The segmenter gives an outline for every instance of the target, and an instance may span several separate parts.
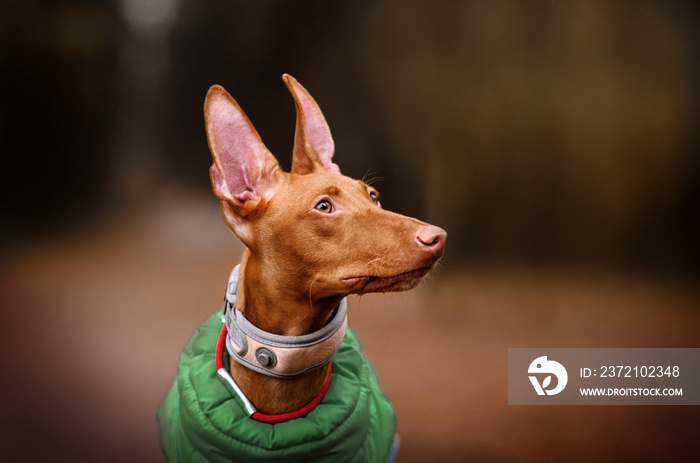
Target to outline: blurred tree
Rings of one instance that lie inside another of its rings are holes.
[[[450,233],[447,263],[497,260],[548,263],[588,263],[697,272],[700,255],[698,205],[700,200],[698,59],[698,10],[694,2],[606,1],[565,2],[443,2],[383,0],[354,2],[217,0],[205,3],[192,0],[6,1],[0,8],[0,68],[3,72],[0,143],[3,168],[1,183],[8,211],[0,235],[53,229],[72,218],[93,219],[93,212],[117,204],[138,204],[166,183],[185,183],[208,189],[207,171],[210,161],[203,130],[202,104],[208,85],[224,84],[243,107],[269,147],[288,169],[294,128],[294,108],[280,78],[285,71],[296,76],[320,102],[336,138],[337,160],[344,172],[355,177],[377,177],[384,206],[440,224]]]

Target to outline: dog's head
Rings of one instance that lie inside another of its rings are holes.
[[[334,144],[330,130],[316,102],[292,76],[284,75],[284,80],[295,100],[297,121],[291,173],[283,172],[274,156],[268,151],[251,123],[232,97],[220,86],[213,86],[208,92],[205,103],[206,131],[214,162],[210,171],[214,192],[221,199],[225,219],[228,225],[249,250],[259,266],[302,286],[296,289],[314,300],[356,293],[397,291],[413,288],[432,268],[443,254],[446,234],[442,229],[382,209],[375,189],[363,182],[344,176],[333,162]]]

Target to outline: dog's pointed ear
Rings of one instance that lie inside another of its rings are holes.
[[[210,171],[211,180],[214,192],[219,198],[227,203],[235,214],[242,217],[257,209],[266,195],[273,189],[279,166],[274,156],[268,151],[254,127],[235,101],[222,86],[215,85],[210,88],[206,96],[204,108],[207,139],[214,161]]]
[[[288,74],[284,74],[283,79],[294,99],[297,114],[292,166],[292,173],[301,175],[310,173],[320,168],[337,173],[341,172],[339,167],[332,162],[335,147],[329,127],[318,105],[304,87]]]

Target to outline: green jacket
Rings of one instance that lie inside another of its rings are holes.
[[[249,417],[242,405],[232,395],[217,375],[215,364],[216,343],[222,326],[220,310],[206,319],[197,329],[181,354],[176,377],[157,413],[161,447],[169,462],[375,462],[393,461],[398,448],[395,411],[380,388],[376,375],[362,351],[358,339],[349,328],[333,361],[331,383],[321,403],[304,417],[277,424],[266,424]]]

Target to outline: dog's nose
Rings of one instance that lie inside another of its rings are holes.
[[[447,234],[443,229],[435,226],[426,226],[420,231],[416,237],[417,241],[423,246],[424,246],[439,256],[441,256],[443,252]]]

